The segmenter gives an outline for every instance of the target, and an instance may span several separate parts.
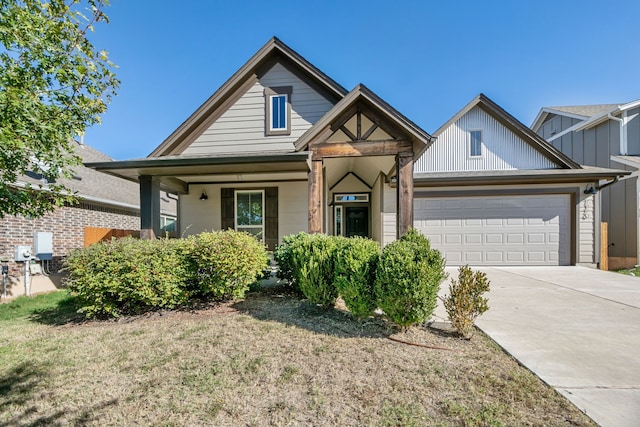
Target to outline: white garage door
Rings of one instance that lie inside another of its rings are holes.
[[[430,239],[433,247],[442,251],[449,265],[568,265],[570,261],[569,247],[570,225],[570,197],[566,195],[537,195],[533,196],[506,196],[414,198],[414,226]]]

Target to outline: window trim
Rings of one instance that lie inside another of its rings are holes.
[[[234,229],[237,231],[243,231],[246,229],[261,229],[259,235],[255,235],[260,241],[265,242],[265,227],[266,223],[265,218],[265,189],[236,189],[234,192]],[[261,221],[261,225],[257,226],[251,225],[238,225],[238,195],[243,193],[261,193],[262,210]]]
[[[264,89],[265,105],[265,136],[287,135],[291,135],[291,102],[292,86],[285,86],[281,87],[268,87]],[[273,121],[272,100],[273,96],[280,96],[285,94],[286,98],[286,115],[285,119],[286,127],[281,129],[273,129],[272,126]]]
[[[468,146],[468,157],[472,159],[479,159],[484,157],[484,143],[483,141],[484,137],[484,133],[483,129],[469,129],[468,132],[469,139]],[[473,132],[480,132],[480,154],[474,155],[472,152],[472,146],[473,142],[472,135]]]

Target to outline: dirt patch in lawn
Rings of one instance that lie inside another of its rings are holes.
[[[479,332],[470,340],[462,340],[445,331],[421,326],[399,333],[378,316],[358,322],[342,309],[324,310],[276,289],[250,293],[244,301],[228,304],[202,306],[189,311],[161,312],[114,322],[71,323],[61,327],[32,322],[11,323],[0,331],[0,425],[63,424],[116,425],[204,425],[237,426],[290,425],[392,426],[403,425],[478,425],[593,425],[589,419],[497,347],[493,342]],[[392,341],[388,337],[415,344],[419,346]]]

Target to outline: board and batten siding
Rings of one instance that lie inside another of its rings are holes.
[[[557,166],[479,107],[475,107],[446,129],[438,136],[436,142],[428,148],[415,165],[414,172],[444,172],[490,170],[516,170],[551,169]],[[469,130],[482,130],[482,157],[470,157],[469,147],[470,139]]]
[[[184,155],[195,155],[268,151],[293,151],[293,143],[317,121],[329,111],[333,106],[328,100],[283,66],[277,63],[267,72],[184,151]],[[265,100],[264,89],[268,87],[281,87],[292,86],[291,101],[291,135],[275,136],[265,136]]]
[[[552,137],[557,134],[562,132],[580,122],[582,121],[575,118],[558,115],[550,115],[544,123],[540,127],[537,133],[541,136],[546,140]]]
[[[609,224],[608,235],[609,257],[638,257],[638,189],[637,178],[626,178],[620,182],[604,189],[600,194],[602,202],[601,219]],[[551,141],[549,143],[578,163],[583,165],[617,169],[627,169],[626,167],[612,161],[611,156],[620,155],[620,127],[618,123],[611,120],[606,121],[588,129],[569,132]],[[627,136],[627,154],[632,155],[640,155],[640,123],[639,108],[627,111],[627,117],[634,117],[629,120],[626,126]],[[540,136],[548,138],[549,130],[547,124],[558,120],[558,116],[544,123],[537,132]]]

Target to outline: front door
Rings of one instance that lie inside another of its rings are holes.
[[[368,237],[369,224],[368,223],[368,206],[345,206],[345,237],[352,237],[357,236],[364,237]]]

